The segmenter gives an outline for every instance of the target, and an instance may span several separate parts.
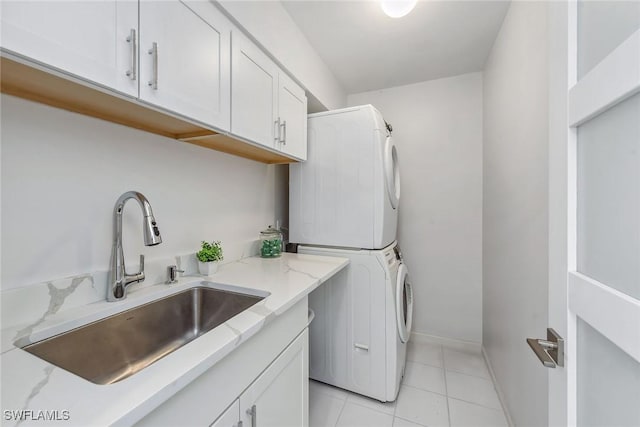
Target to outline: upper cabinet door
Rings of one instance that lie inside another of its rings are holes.
[[[291,156],[304,160],[307,158],[307,99],[304,90],[282,72],[279,75],[279,89],[278,93],[279,105],[280,131],[278,147],[281,151]]]
[[[67,73],[102,85],[132,96],[138,96],[138,83],[135,71],[138,21],[138,2],[126,1],[0,1],[1,28],[1,44],[3,48],[24,57],[56,68]]]
[[[144,1],[140,1],[140,99],[228,132],[230,123],[230,44],[231,24],[211,2]]]
[[[232,38],[232,117],[231,130],[234,134],[268,147],[275,147],[275,139],[277,135],[277,110],[278,68],[261,50],[238,31],[234,31]]]

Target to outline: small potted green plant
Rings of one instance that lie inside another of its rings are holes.
[[[219,261],[223,259],[223,251],[220,241],[214,241],[210,243],[202,240],[202,249],[195,254],[198,260],[199,270],[200,274],[209,276],[217,272]]]

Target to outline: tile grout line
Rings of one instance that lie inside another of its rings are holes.
[[[404,387],[407,387],[416,390],[429,393],[438,395],[439,396],[447,397],[447,395],[445,394],[429,390],[424,389],[414,386],[405,384]]]
[[[502,408],[494,408],[477,403],[462,399],[461,398],[453,397],[448,396],[447,398],[450,399],[455,400],[477,406],[481,408],[490,410],[498,412],[502,412]]]
[[[336,420],[335,426],[333,427],[338,427],[338,424],[340,420],[342,414],[347,403],[348,397],[348,395],[347,395],[342,403],[342,406],[339,414]]]
[[[345,393],[344,399],[341,398],[333,394],[320,391],[318,392],[326,397],[335,398],[333,399],[342,400],[343,404],[338,419],[338,421],[347,403],[355,405],[359,407],[385,415],[389,415],[395,418],[396,405],[394,405],[392,413],[386,412],[385,411],[368,406],[360,402],[350,400],[350,396],[354,396],[369,399],[373,402],[383,404],[387,402],[381,402],[373,398],[353,392],[348,390],[341,389],[338,387],[334,387],[339,389]],[[396,400],[397,403],[397,397]]]
[[[482,350],[482,354],[485,365],[488,370],[497,395],[501,406],[502,413],[505,418],[508,427],[511,427],[515,425],[508,410],[507,411],[506,401],[499,385],[494,371],[487,354],[486,350],[483,345]]]
[[[364,404],[354,401],[349,401],[349,397],[344,401],[362,408],[364,408],[381,414],[395,416],[395,411],[396,407],[394,404],[394,412],[391,414]],[[389,402],[382,402],[372,398],[353,392],[349,392],[356,396],[370,399],[375,403],[377,403],[384,404]]]
[[[445,387],[446,403],[447,407],[448,423],[450,427],[451,425],[451,418],[449,402],[448,387],[448,382],[446,372],[446,368],[444,352],[444,346],[441,345],[440,348],[441,348],[441,352],[443,369],[443,374],[445,383]]]
[[[458,371],[451,369],[445,369],[445,370],[453,373],[462,375],[478,379],[481,379],[489,382],[493,382],[491,378],[481,377],[481,376],[469,374],[464,372]]]
[[[416,361],[407,359],[406,363],[413,363],[436,368],[444,369],[443,366],[436,366],[435,364],[431,364],[420,361]]]
[[[498,408],[493,408],[479,403],[467,400],[457,397],[449,396],[448,394],[444,394],[429,390],[421,389],[421,388],[409,385],[402,385],[405,387],[424,392],[435,394],[442,397],[449,398],[467,403],[487,409],[498,411],[502,410]],[[354,402],[353,403],[360,406],[364,406]],[[445,378],[445,389],[446,387],[446,376]],[[383,412],[373,409],[371,409],[379,412]],[[394,412],[394,416],[398,416]],[[402,417],[398,418],[406,419]],[[370,409],[372,408],[366,407]]]
[[[451,372],[457,373],[472,377],[484,379],[491,382],[491,378],[486,377],[456,370],[454,369],[448,369],[442,366],[438,366],[434,364],[431,364],[419,361],[407,360],[408,363],[418,364],[424,366],[441,369],[443,370],[447,370]]]
[[[396,418],[404,420],[402,421],[407,421],[411,423],[415,424],[421,427],[429,427],[425,425],[417,422],[417,421],[413,419],[410,419],[400,416],[397,417],[394,417],[394,421],[395,419]]]
[[[403,377],[399,385],[398,393],[395,400],[394,404],[394,408],[392,417],[392,427],[396,426],[395,425],[395,422],[397,407],[401,389],[403,387],[405,378],[406,378],[406,361],[405,363],[405,368],[403,373]]]
[[[449,370],[449,371],[466,375],[491,381],[491,378],[489,377],[482,376],[459,371],[452,369],[447,369],[444,365],[444,346],[440,346],[441,348],[441,354],[443,361],[442,366],[438,366],[434,364],[426,363],[426,362],[407,359],[407,362],[416,363],[421,365],[426,366],[443,369],[444,370]],[[483,363],[487,366],[482,355],[479,355],[479,358],[483,360]],[[451,350],[460,352],[460,351],[453,349],[449,349]],[[470,355],[474,356],[473,354]]]

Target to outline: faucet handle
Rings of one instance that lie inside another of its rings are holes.
[[[176,283],[178,278],[177,273],[184,273],[184,270],[182,270],[178,269],[176,265],[171,265],[167,267],[167,280],[165,283],[169,284]]]
[[[124,270],[124,276],[122,280],[122,284],[126,287],[128,285],[132,283],[136,283],[141,282],[145,280],[144,265],[144,255],[140,254],[140,272],[133,274],[128,274]],[[118,299],[123,297],[124,293],[123,291],[121,296],[117,296]]]

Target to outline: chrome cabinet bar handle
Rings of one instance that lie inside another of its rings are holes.
[[[368,352],[369,351],[369,347],[368,346],[363,344],[355,343],[354,346],[357,349],[363,350]]]
[[[255,404],[250,407],[252,408],[246,410],[246,412],[251,418],[251,427],[256,427],[257,425],[257,408]]]
[[[280,139],[280,131],[281,127],[280,122],[280,118],[278,117],[279,118],[275,121],[274,122],[274,141],[277,143],[281,142]]]
[[[131,69],[126,71],[126,75],[134,82],[137,78],[137,49],[136,30],[131,28],[129,35],[126,40],[127,42],[131,44],[130,54],[131,54],[130,60],[131,64]]]
[[[283,121],[281,125],[282,129],[282,138],[279,142],[286,145],[286,121],[287,120]]]
[[[157,42],[152,42],[152,48],[148,50],[148,54],[152,55],[153,63],[153,69],[152,80],[149,81],[148,84],[153,90],[158,90],[158,49]]]

